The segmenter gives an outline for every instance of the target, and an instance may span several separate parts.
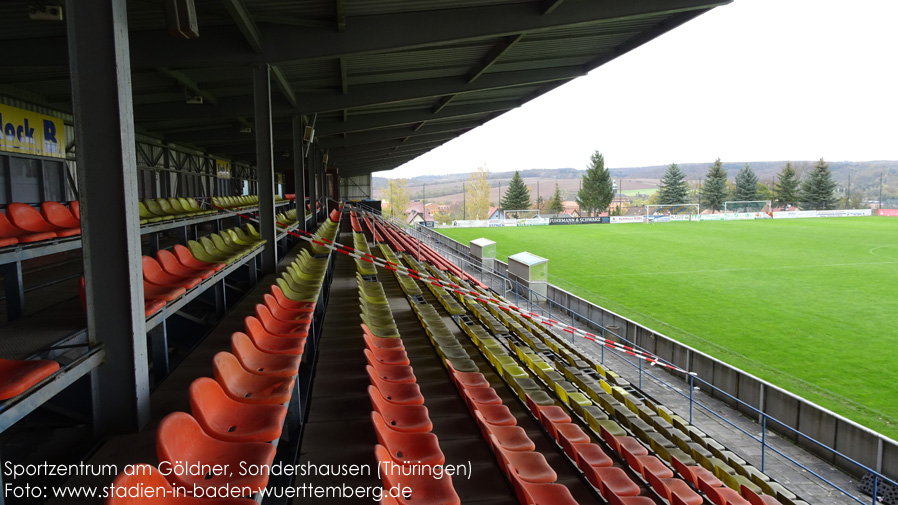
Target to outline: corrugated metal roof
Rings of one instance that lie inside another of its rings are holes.
[[[469,7],[488,6],[503,4],[526,3],[532,3],[525,0],[453,0],[449,1],[445,0],[355,0],[346,2],[347,16],[358,16],[407,12],[434,11],[446,9]]]
[[[658,3],[599,0],[563,0],[553,12],[544,14],[544,0],[344,0],[342,13],[334,0],[241,0],[250,19],[236,19],[221,0],[195,0],[200,37],[193,41],[174,41],[168,30],[163,4],[154,0],[131,0],[128,4],[128,22],[131,33],[132,83],[137,127],[161,138],[170,133],[186,144],[214,148],[213,154],[237,161],[254,161],[246,146],[251,137],[235,136],[233,145],[220,138],[243,120],[253,121],[253,66],[266,63],[274,64],[291,89],[284,93],[281,82],[272,83],[275,123],[284,132],[293,115],[306,114],[309,119],[319,109],[317,126],[335,139],[342,132],[354,132],[339,143],[341,152],[333,157],[362,174],[367,166],[383,169],[402,162],[405,153],[432,148],[475,125],[581,74],[608,55],[620,54],[728,0],[670,0]],[[0,84],[13,96],[65,108],[71,89],[66,63],[66,23],[28,19],[28,0],[0,1],[0,40],[28,39],[19,61],[13,56],[0,60]],[[186,105],[179,73],[216,99],[199,107]],[[381,144],[365,140],[391,137],[390,130],[409,133],[410,138],[397,149],[373,149]],[[257,53],[239,25],[247,21],[259,33],[262,49]],[[410,125],[423,124],[431,126],[415,131]],[[286,105],[296,99],[298,110]],[[354,155],[367,161],[354,164]]]

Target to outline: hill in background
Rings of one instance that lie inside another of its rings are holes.
[[[852,189],[861,189],[866,199],[876,200],[879,196],[880,174],[884,174],[883,198],[898,198],[898,173],[889,175],[890,169],[898,169],[898,161],[867,161],[863,162],[841,161],[829,161],[829,165],[835,180],[843,187],[847,186],[850,172]],[[407,186],[412,200],[425,199],[432,202],[451,205],[463,201],[463,184],[470,174],[424,175],[407,179]],[[545,200],[551,196],[557,182],[565,200],[573,200],[579,190],[582,176],[586,171],[572,168],[553,169],[530,169],[521,171],[521,175],[530,188],[533,201],[539,193]],[[622,191],[629,196],[643,195],[647,196],[655,192],[667,165],[658,165],[644,167],[610,168],[612,177],[618,181]],[[763,184],[772,184],[775,175],[781,171],[786,161],[769,162],[748,162]],[[507,188],[513,172],[491,172],[488,177],[492,186],[491,201],[497,203]],[[696,182],[705,177],[711,162],[678,164],[690,181]],[[723,166],[732,181],[746,162],[724,162]],[[386,187],[388,178],[372,177],[374,198],[380,198],[382,189]],[[812,169],[815,161],[793,161],[792,165],[799,175]]]

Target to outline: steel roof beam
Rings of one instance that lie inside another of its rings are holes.
[[[408,81],[401,86],[391,82],[357,86],[351,95],[333,94],[302,94],[297,96],[297,108],[306,113],[321,113],[426,98],[460,94],[570,80],[585,74],[584,66],[573,66],[486,74],[473,83],[467,84],[464,77],[437,78]],[[211,118],[230,118],[238,116],[251,116],[252,96],[219,98],[219,107],[191,107],[182,103],[159,104],[151,106],[135,107],[135,120],[140,122],[163,121],[172,117]],[[289,117],[299,112],[283,101],[272,106],[276,117]]]
[[[505,37],[491,49],[478,65],[469,72],[468,79],[469,84],[478,78],[520,41],[523,39],[524,35],[520,34],[518,35]]]
[[[407,111],[379,114],[350,115],[347,122],[335,121],[323,122],[319,120],[316,130],[316,137],[322,140],[327,137],[353,133],[415,125],[428,120],[463,119],[467,117],[506,112],[519,106],[518,102],[514,100],[450,107],[435,115],[428,110]],[[221,123],[213,122],[205,125],[170,129],[158,126],[151,129],[163,132],[167,142],[214,142],[223,143],[247,139],[249,134],[239,132],[239,123],[235,121],[232,125],[222,128]],[[280,133],[276,138],[285,139],[289,136],[285,124],[277,123],[274,129]]]
[[[342,32],[329,28],[304,27],[287,24],[266,23],[258,27],[266,50],[260,55],[236,37],[234,26],[204,26],[202,37],[186,41],[172,38],[166,30],[144,31],[130,33],[132,68],[165,66],[170,68],[272,64],[278,64],[318,59],[330,59],[348,55],[394,51],[537,32],[570,27],[579,27],[639,19],[648,16],[661,16],[696,10],[701,11],[727,4],[732,0],[645,0],[638,2],[622,2],[618,0],[566,0],[549,15],[543,15],[543,9],[530,3],[521,3],[448,9],[436,15],[431,11],[406,12],[354,17],[348,29]],[[9,66],[63,66],[67,64],[65,51],[57,50],[65,45],[65,37],[43,37],[20,40],[14,55],[2,62]],[[236,0],[226,0],[241,19],[243,15],[239,8],[231,6]]]
[[[202,97],[205,103],[208,103],[212,105],[217,105],[218,101],[216,97],[210,92],[201,90],[195,81],[180,71],[162,67],[154,69],[159,73],[182,86],[187,90],[191,91]]]
[[[346,138],[338,137],[333,137],[325,139],[320,139],[320,145],[326,149],[344,148],[374,142],[396,139],[402,139],[411,136],[424,136],[472,129],[481,125],[481,121],[470,121],[466,122],[428,125],[420,129],[416,132],[411,128],[387,129],[369,132],[352,134]]]

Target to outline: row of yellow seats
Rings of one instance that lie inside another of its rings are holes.
[[[198,241],[190,240],[187,245],[191,254],[199,260],[214,263],[223,263],[230,264],[240,259],[266,243],[260,236],[259,232],[250,224],[246,224],[246,231],[239,227],[233,228],[201,237]]]
[[[212,202],[215,206],[227,209],[234,209],[246,207],[252,207],[258,205],[259,198],[258,195],[242,195],[238,196],[212,196]]]
[[[317,301],[328,266],[330,249],[312,243],[310,249],[303,249],[276,281],[288,299],[298,302],[312,302]],[[314,235],[321,238],[332,240],[336,235],[338,224],[326,220],[318,229]],[[337,220],[340,214],[336,214]]]
[[[167,220],[215,213],[217,211],[211,210],[203,210],[195,198],[189,197],[147,199],[138,202],[140,224],[152,223]]]

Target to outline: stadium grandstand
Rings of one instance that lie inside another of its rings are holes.
[[[4,278],[0,348],[0,503],[210,504],[361,503],[445,504],[795,505],[895,500],[888,476],[898,460],[893,442],[812,408],[762,383],[760,405],[747,404],[724,364],[645,341],[649,334],[620,318],[604,327],[547,302],[510,296],[501,272],[487,275],[448,240],[383,219],[371,191],[371,174],[397,167],[668,32],[729,0],[471,0],[467,1],[227,0],[104,1],[12,0],[0,3],[0,36],[9,50],[0,64],[0,274]],[[743,394],[758,385],[743,376]]]

